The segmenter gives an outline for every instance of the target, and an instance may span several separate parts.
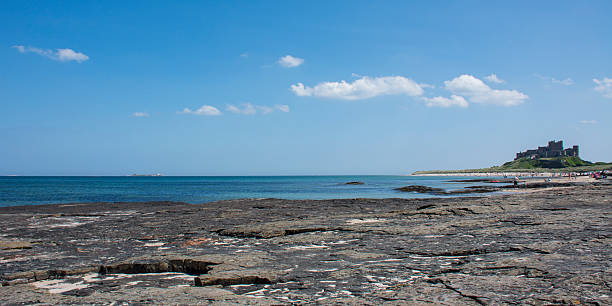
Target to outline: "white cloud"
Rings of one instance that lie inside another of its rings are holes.
[[[439,96],[432,98],[428,98],[424,97],[423,100],[426,101],[426,105],[429,107],[444,107],[446,108],[454,106],[464,107],[462,108],[468,107],[468,102],[463,97],[455,95],[453,95],[449,98]]]
[[[505,83],[505,80],[499,79],[496,74],[492,74],[490,75],[485,77],[485,78],[488,82],[500,84]]]
[[[88,56],[84,54],[79,52],[75,52],[74,50],[70,49],[57,49],[57,55],[60,61],[71,61],[73,60],[79,62],[79,63],[88,60],[89,58]]]
[[[135,117],[149,117],[149,114],[145,112],[134,112],[132,115]]]
[[[286,55],[286,56],[280,58],[278,61],[279,64],[284,67],[289,68],[297,67],[303,64],[304,60],[304,59],[296,57],[294,57],[290,55]]]
[[[277,110],[283,112],[289,112],[290,110],[288,105],[278,105],[270,106],[258,105],[254,105],[250,103],[244,103],[239,106],[231,105],[232,104],[227,105],[226,110],[235,114],[252,115],[257,114],[258,112],[265,115],[273,112]]]
[[[262,113],[265,115],[266,114],[268,114],[274,111],[275,109],[273,107],[265,106],[257,106],[257,109]]]
[[[282,112],[290,112],[290,107],[287,105],[275,105],[274,107],[278,110]]]
[[[253,104],[249,103],[243,103],[245,104],[241,104],[242,108],[232,105],[228,105],[226,108],[227,111],[238,114],[249,115],[253,115],[257,113],[257,110]]]
[[[43,49],[32,47],[26,47],[21,45],[17,45],[12,47],[16,49],[21,53],[33,53],[50,58],[50,59],[63,62],[74,61],[80,63],[89,59],[89,57],[83,53],[77,52],[71,49],[66,48],[62,49],[57,49],[54,51],[50,49]]]
[[[597,85],[594,89],[599,92],[602,93],[605,98],[612,98],[612,78],[603,78],[602,80],[594,79],[593,80]]]
[[[471,75],[464,74],[449,81],[444,81],[445,88],[455,95],[466,97],[468,101],[474,103],[489,104],[505,106],[513,106],[521,104],[528,98],[528,96],[515,90],[504,90],[492,89],[481,80]]]
[[[423,86],[410,79],[400,76],[388,76],[386,77],[377,77],[373,78],[367,77],[362,77],[350,83],[343,80],[339,82],[326,82],[320,83],[312,87],[305,86],[301,83],[291,85],[291,90],[298,96],[312,96],[322,98],[326,98],[350,100],[357,100],[370,98],[383,95],[398,95],[402,94],[410,96],[419,96],[423,94]]]
[[[188,108],[184,108],[184,110],[178,113],[187,114],[199,115],[210,116],[217,116],[222,114],[218,109],[212,106],[208,105],[203,105],[203,106],[196,110],[192,110]]]
[[[570,78],[568,78],[563,80],[559,80],[554,78],[551,78],[551,81],[554,83],[563,85],[568,86],[573,85],[574,83],[574,81]]]
[[[567,78],[563,80],[557,79],[553,77],[544,76],[537,74],[534,75],[542,80],[548,81],[555,84],[561,84],[559,85],[569,86],[574,84],[574,82],[571,78]]]
[[[240,53],[240,57],[244,58],[248,58],[249,56],[248,52],[245,52],[241,54]]]
[[[596,120],[581,120],[580,123],[583,124],[596,124],[599,122]]]

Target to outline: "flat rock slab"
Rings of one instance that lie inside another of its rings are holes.
[[[190,304],[213,303],[269,304],[339,303],[348,304],[516,304],[612,304],[612,185],[604,181],[584,186],[557,188],[534,192],[484,197],[428,199],[372,199],[312,200],[244,199],[195,205],[171,202],[132,203],[83,203],[0,208],[0,304],[43,303],[85,304],[98,303],[157,303]]]

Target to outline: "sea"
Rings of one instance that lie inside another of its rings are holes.
[[[105,177],[83,176],[0,176],[0,207],[6,206],[34,205],[60,203],[115,202],[176,201],[195,204],[223,200],[247,198],[316,199],[368,198],[418,198],[437,197],[432,195],[397,191],[394,188],[410,185],[421,185],[449,190],[461,189],[466,186],[483,183],[456,183],[449,180],[469,179],[474,177],[416,176],[378,176],[154,176],[111,176]],[[362,185],[348,185],[344,183],[354,181],[364,182]]]

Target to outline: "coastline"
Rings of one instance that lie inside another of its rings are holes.
[[[463,176],[486,177],[505,177],[503,176],[512,177],[516,176],[535,177],[562,177],[562,174],[558,172],[533,172],[526,171],[522,172],[470,172],[462,173],[448,172],[411,174],[406,176],[413,176],[417,177],[421,176],[425,177],[438,176]]]
[[[50,303],[108,303],[116,301],[130,303],[230,303],[251,304],[332,303],[377,304],[391,301],[398,304],[427,302],[448,304],[553,303],[611,303],[608,284],[612,281],[609,252],[612,247],[610,223],[612,185],[607,181],[579,186],[537,190],[533,192],[479,197],[412,199],[361,199],[315,200],[247,199],[215,202],[199,205],[171,202],[70,204],[0,207],[0,220],[5,227],[0,236],[0,303],[28,303],[38,301]]]

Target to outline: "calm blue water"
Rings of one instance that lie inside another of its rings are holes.
[[[244,198],[322,199],[349,198],[388,198],[392,197],[413,198],[432,197],[428,195],[394,191],[393,188],[409,185],[423,185],[451,190],[462,188],[470,184],[446,182],[451,179],[460,179],[460,177],[420,177],[398,176],[273,176],[247,177],[238,177],[0,177],[0,206],[29,205],[56,203],[87,202],[170,201],[179,201],[191,203],[202,203],[220,200]],[[347,185],[341,184],[350,181],[363,181],[366,185]]]

